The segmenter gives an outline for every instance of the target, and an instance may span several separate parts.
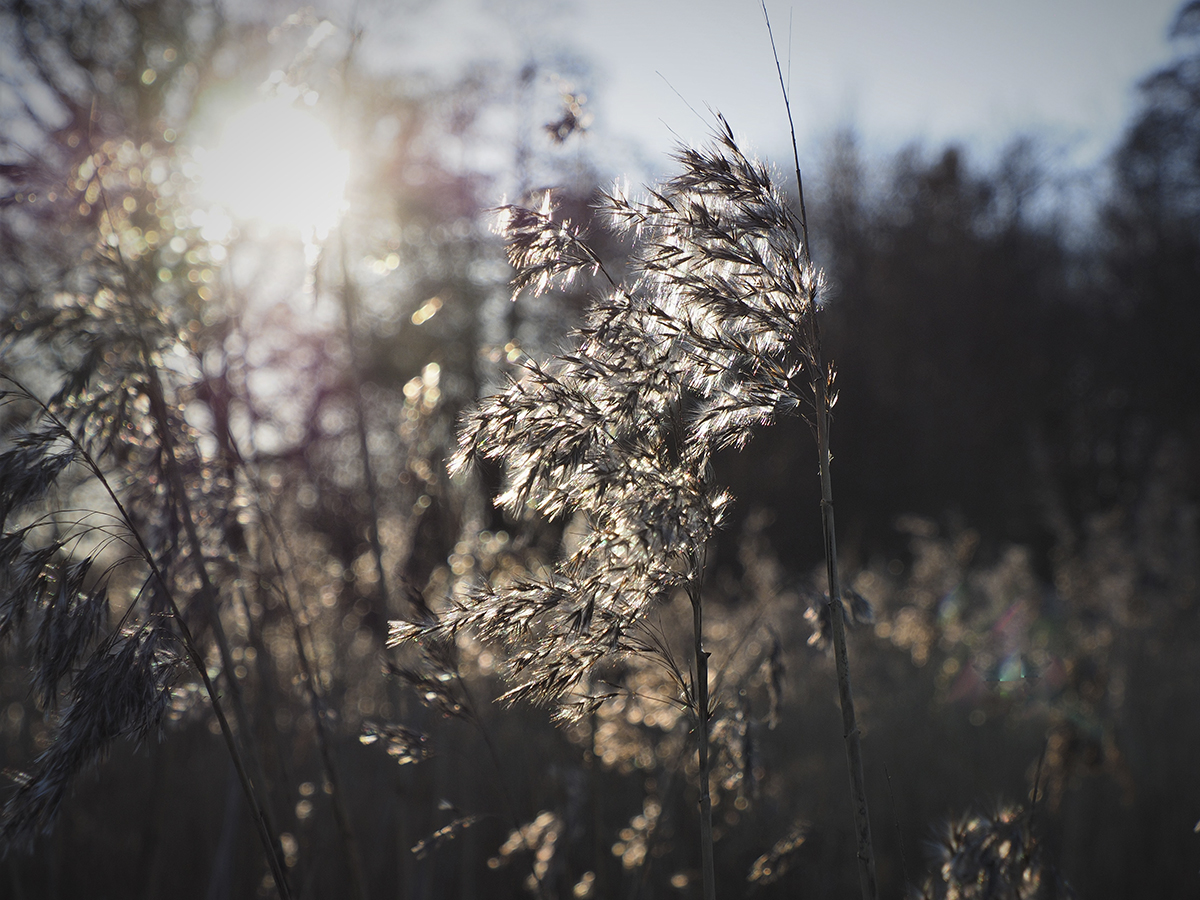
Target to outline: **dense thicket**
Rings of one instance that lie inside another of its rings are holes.
[[[280,23],[203,2],[11,0],[0,12],[5,101],[0,112],[0,370],[7,378],[1,418],[0,764],[14,776],[1,823],[0,895],[249,896],[270,894],[272,857],[296,896],[667,896],[696,889],[695,755],[687,716],[666,703],[685,675],[627,659],[601,673],[615,698],[564,729],[539,708],[497,706],[510,647],[463,632],[452,642],[387,653],[388,620],[426,623],[479,584],[545,580],[586,530],[494,509],[500,470],[448,477],[460,414],[521,369],[558,351],[596,285],[508,302],[508,270],[485,208],[565,181],[554,217],[590,226],[592,247],[619,272],[621,251],[587,206],[596,179],[579,155],[586,118],[577,95],[538,58],[514,72],[482,68],[456,80],[376,78],[358,66],[352,26],[299,15]],[[1200,484],[1200,4],[1187,4],[1176,21],[1177,60],[1143,82],[1141,106],[1090,198],[1099,214],[1085,221],[1059,208],[1035,141],[1018,142],[992,167],[979,167],[961,149],[909,149],[884,162],[864,160],[846,135],[807,176],[816,253],[834,289],[824,315],[826,351],[839,365],[833,439],[843,573],[876,621],[851,633],[883,892],[953,896],[948,880],[991,858],[997,897],[1025,870],[987,856],[1007,835],[1049,892],[1065,877],[1083,896],[1195,896],[1200,786],[1191,751],[1200,739]],[[821,647],[821,526],[812,442],[801,420],[773,424],[744,453],[715,456],[716,480],[732,486],[731,522],[711,542],[704,591],[714,681],[712,789],[719,895],[846,894],[855,878],[832,664]],[[340,229],[308,260],[286,239],[207,239],[192,214],[187,141],[217,97],[260,84],[272,70],[317,95],[367,161]],[[660,599],[655,652],[687,644],[671,620],[683,599]],[[202,665],[231,723],[223,742],[198,672]],[[929,829],[951,817],[939,857],[926,867]],[[243,795],[248,780],[264,808],[252,818]]]

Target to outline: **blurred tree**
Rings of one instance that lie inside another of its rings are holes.
[[[1156,436],[1168,431],[1186,435],[1195,448],[1200,420],[1195,387],[1200,381],[1200,292],[1196,289],[1200,271],[1200,4],[1189,2],[1180,11],[1170,34],[1179,51],[1176,59],[1141,83],[1142,107],[1129,127],[1114,160],[1115,187],[1105,218],[1106,257],[1116,343],[1105,348],[1112,380],[1128,393],[1119,400],[1150,421]],[[1127,434],[1120,455],[1135,437]],[[1136,453],[1144,466],[1147,452]]]
[[[922,511],[935,517],[951,512],[991,533],[1046,544],[1038,502],[1038,484],[1027,463],[1029,435],[1049,412],[1071,356],[1071,329],[1087,316],[1072,303],[1071,261],[1055,218],[1031,211],[1046,181],[1029,142],[1014,142],[992,171],[973,171],[957,148],[928,159],[913,147],[898,156],[889,174],[870,179],[851,135],[836,138],[823,173],[825,190],[813,207],[816,232],[829,225],[820,248],[837,292],[829,310],[829,346],[839,365],[841,394],[834,421],[840,450],[835,464],[845,481],[842,504],[849,551],[886,552],[903,549],[891,524],[898,510]],[[762,466],[781,475],[801,464],[773,434],[764,442]],[[787,507],[802,505],[802,479],[783,479]],[[739,494],[779,509],[780,499],[755,494],[753,485],[734,482]],[[774,530],[779,545],[804,545]]]

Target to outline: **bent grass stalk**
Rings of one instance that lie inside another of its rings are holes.
[[[221,620],[218,605],[219,591],[209,573],[187,490],[180,467],[163,385],[149,343],[139,328],[134,334],[146,379],[145,385],[151,418],[164,455],[165,473],[171,483],[195,573],[201,584],[199,595],[211,612],[211,624],[239,728],[235,739],[243,741],[243,752],[252,765],[255,777],[265,793],[267,781],[261,758],[257,752],[251,718],[247,710],[228,638]],[[260,819],[270,843],[269,856],[274,879],[283,900],[289,897],[282,845],[268,805],[257,796],[255,814]],[[150,315],[133,286],[139,281],[119,245],[114,255],[124,276],[131,305],[146,316]],[[101,188],[101,197],[110,221],[114,221],[106,193]]]
[[[272,877],[283,900],[290,898],[282,849],[262,793],[267,781],[254,747],[252,730],[232,661],[232,653],[217,610],[218,589],[209,572],[180,463],[164,386],[161,380],[152,343],[143,330],[143,323],[157,321],[154,311],[144,303],[137,286],[142,282],[117,245],[109,258],[120,274],[121,291],[133,316],[126,323],[133,367],[138,374],[132,382],[147,402],[148,432],[157,437],[162,479],[170,498],[167,514],[183,527],[185,552],[201,586],[194,599],[206,609],[221,657],[222,666],[232,699],[238,727],[232,729],[208,672],[201,647],[184,619],[167,575],[126,506],[119,498],[84,437],[53,411],[53,404],[81,390],[98,358],[93,353],[86,357],[80,371],[71,376],[56,399],[45,403],[15,378],[5,376],[70,443],[76,460],[97,480],[113,503],[152,576],[150,580],[161,589],[163,606],[176,623],[189,658],[201,678],[233,760],[266,851]],[[116,222],[103,187],[99,190],[108,223]],[[9,507],[20,500],[19,493],[8,498]],[[84,408],[85,428],[91,412]]]
[[[99,464],[76,434],[61,421],[47,405],[15,377],[5,374],[0,377],[14,386],[20,394],[35,404],[49,420],[60,427],[64,436],[70,441],[79,459],[103,489],[115,508],[124,526],[135,542],[139,556],[150,570],[152,578],[158,582],[189,659],[200,678],[215,715],[247,801],[281,900],[291,900],[283,858],[266,808],[246,766],[242,750],[226,715],[218,692],[209,675],[204,656],[179,607],[170,584],[132,517],[105,475]]]

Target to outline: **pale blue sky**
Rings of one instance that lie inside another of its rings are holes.
[[[1167,32],[1180,3],[1172,0],[879,0],[769,0],[768,8],[786,72],[790,45],[793,109],[803,145],[846,125],[856,127],[870,149],[886,151],[918,138],[931,145],[961,140],[985,158],[1015,134],[1025,131],[1045,138],[1077,165],[1091,165],[1108,153],[1136,104],[1136,81],[1171,57]],[[666,151],[673,142],[668,125],[688,141],[703,137],[704,129],[663,78],[702,112],[706,104],[724,112],[740,134],[775,156],[786,126],[759,0],[578,0],[581,46],[591,49],[599,80],[595,100],[599,128],[644,139],[651,153]]]
[[[811,158],[836,128],[856,128],[869,154],[887,154],[916,139],[933,148],[951,141],[964,143],[975,157],[985,162],[1016,134],[1040,137],[1052,157],[1072,168],[1088,168],[1107,157],[1136,106],[1136,83],[1173,55],[1167,34],[1180,0],[792,0],[767,0],[785,70],[789,61],[793,107],[802,150]],[[590,141],[596,154],[621,170],[637,169],[636,160],[668,170],[667,155],[679,138],[693,144],[707,137],[708,127],[675,92],[706,117],[707,106],[726,114],[744,143],[777,160],[787,158],[786,125],[759,0],[419,0],[405,10],[384,2],[363,18],[377,65],[454,67],[457,63],[490,58],[549,57],[574,50],[590,60],[594,72],[589,101],[595,120]]]

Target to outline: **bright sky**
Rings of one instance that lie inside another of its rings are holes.
[[[887,153],[917,139],[933,146],[959,140],[985,160],[1019,132],[1040,136],[1075,166],[1094,165],[1110,151],[1136,105],[1136,81],[1172,57],[1167,33],[1182,0],[767,0],[782,62],[788,68],[801,147],[813,150],[838,127],[853,126],[869,151]],[[674,91],[704,115],[708,106],[723,112],[746,143],[775,159],[785,153],[786,126],[759,0],[434,0],[391,20],[391,27],[375,33],[377,46],[409,45],[403,56],[411,62],[428,53],[444,62],[532,51],[544,57],[571,46],[590,59],[596,76],[589,106],[596,115],[594,141],[603,156],[619,158],[624,138],[642,146],[645,161],[664,160],[678,136],[692,143],[706,138],[707,129]]]
[[[786,75],[790,48],[791,94],[802,145],[845,125],[857,128],[870,150],[893,150],[916,138],[933,145],[960,140],[986,158],[1018,132],[1043,136],[1080,166],[1097,162],[1111,149],[1136,105],[1136,82],[1172,56],[1167,32],[1181,3],[1174,0],[769,0],[768,7]],[[705,131],[665,80],[703,113],[705,105],[721,110],[744,138],[773,156],[786,126],[759,0],[578,0],[581,44],[591,53],[600,77],[596,98],[598,126],[646,139],[652,152],[668,150],[673,140],[667,125],[691,142]]]

